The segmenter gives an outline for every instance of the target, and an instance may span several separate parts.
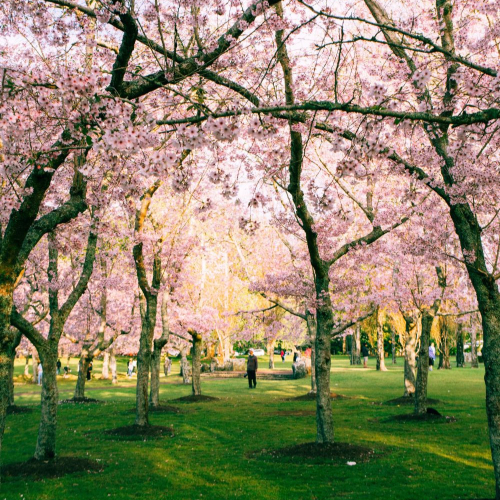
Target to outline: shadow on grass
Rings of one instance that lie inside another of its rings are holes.
[[[284,399],[284,401],[316,401],[316,394],[311,392],[295,397],[293,397]],[[331,393],[330,396],[332,400],[336,400],[353,399],[352,397],[346,396],[339,394],[335,393]]]
[[[61,404],[104,404],[104,401],[101,401],[96,399],[84,397],[82,398],[73,398],[62,400],[58,403]]]
[[[368,447],[347,443],[333,443],[323,444],[310,442],[272,450],[266,449],[251,452],[247,454],[248,458],[267,458],[276,459],[281,462],[303,462],[307,459],[307,463],[316,464],[323,464],[325,463],[339,465],[354,465],[368,462],[374,459],[380,458],[383,454]]]
[[[219,398],[210,396],[202,395],[188,395],[190,396],[186,396],[171,400],[169,401],[174,402],[190,403],[205,402],[209,402],[218,401],[221,399]]]
[[[2,467],[2,475],[5,477],[25,477],[35,481],[39,481],[50,478],[58,478],[69,474],[86,472],[91,473],[103,472],[104,467],[103,463],[91,459],[72,456],[59,456],[54,459],[45,461],[40,461],[33,458],[25,462],[20,462],[7,464]]]
[[[383,403],[384,405],[403,406],[414,406],[415,402],[414,397],[410,396],[405,397],[404,395],[403,397],[401,397],[389,400]],[[427,404],[432,405],[441,404],[442,402],[441,401],[436,399],[428,398],[427,400]]]
[[[173,427],[159,426],[151,425],[141,426],[134,424],[133,425],[125,426],[109,430],[103,432],[104,435],[109,437],[114,440],[135,441],[145,441],[158,439],[164,437],[174,437],[174,432]]]
[[[19,406],[15,405],[11,405],[7,407],[7,415],[23,414],[32,413],[33,409],[31,407]]]
[[[443,423],[452,423],[457,421],[455,417],[441,415],[438,411],[433,408],[427,408],[426,413],[420,414],[407,414],[390,416],[385,418],[380,421],[385,422],[399,422],[403,423],[412,422],[420,422]]]
[[[150,406],[148,410],[149,413],[156,413],[160,414],[165,413],[176,413],[174,414],[182,413],[186,413],[185,409],[181,410],[181,409],[175,406],[169,405],[162,405],[158,406]],[[132,408],[128,410],[126,410],[126,413],[131,413],[135,414],[136,412],[136,408]]]

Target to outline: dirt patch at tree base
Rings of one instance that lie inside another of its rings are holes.
[[[426,413],[420,414],[411,414],[397,415],[388,417],[383,421],[390,422],[422,422],[445,423],[449,423],[456,422],[456,417],[445,416],[441,415],[438,411],[433,408],[427,408]]]
[[[101,401],[96,399],[84,397],[82,398],[72,398],[60,401],[59,404],[80,404],[99,403],[104,403]]]
[[[109,436],[126,440],[142,440],[155,439],[163,437],[174,437],[174,432],[172,427],[148,425],[144,426],[134,425],[125,426],[105,431],[103,433]]]
[[[69,474],[85,472],[92,473],[101,472],[104,468],[103,463],[92,459],[66,456],[59,456],[51,460],[44,461],[32,459],[25,462],[21,462],[8,464],[2,467],[2,475],[6,477],[28,477],[34,481],[38,481],[51,478],[58,478]]]
[[[314,393],[309,392],[309,393],[299,396],[285,399],[285,401],[316,401],[316,394]],[[330,396],[332,400],[333,400],[353,399],[350,397],[335,393],[331,393]]]
[[[219,401],[220,399],[216,397],[209,396],[203,395],[191,395],[183,397],[182,397],[169,401],[174,402],[194,403],[197,402],[206,402]]]
[[[413,397],[403,397],[405,396],[390,400],[389,400],[383,403],[384,405],[403,406],[412,406],[416,403]],[[441,402],[442,401],[436,399],[428,398],[427,400],[427,404],[432,405],[440,404]]]
[[[33,409],[29,407],[20,406],[14,405],[9,405],[7,408],[7,415],[22,414],[32,413]]]
[[[328,463],[354,465],[361,463],[367,462],[377,457],[374,450],[364,446],[345,443],[335,443],[321,444],[312,442],[310,443],[305,443],[274,450],[267,450],[265,449],[255,453],[254,456],[268,455],[274,458],[296,460],[302,461],[305,459],[309,461]]]

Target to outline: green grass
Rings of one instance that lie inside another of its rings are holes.
[[[105,381],[93,380],[88,383],[88,396],[107,401],[100,405],[59,405],[58,454],[100,459],[107,465],[103,472],[96,474],[77,474],[38,482],[6,477],[0,488],[0,499],[53,500],[155,499],[204,500],[238,499],[259,500],[303,499],[438,500],[493,498],[494,486],[485,413],[483,371],[466,368],[431,372],[429,379],[429,396],[443,401],[437,408],[443,413],[458,418],[453,424],[384,422],[385,417],[410,412],[408,408],[379,405],[384,401],[401,396],[403,388],[402,361],[385,373],[375,372],[373,359],[368,370],[350,367],[346,357],[334,357],[332,372],[332,391],[354,397],[333,403],[336,440],[369,446],[379,452],[377,460],[353,466],[292,460],[251,452],[272,449],[315,440],[315,416],[280,416],[275,413],[286,410],[315,410],[314,402],[283,401],[287,398],[303,394],[309,390],[310,380],[288,381],[259,381],[257,390],[250,392],[244,379],[202,380],[203,393],[222,399],[213,403],[179,404],[184,414],[151,414],[152,424],[174,426],[175,437],[146,442],[114,440],[103,435],[103,430],[133,423],[134,416],[127,411],[134,406],[135,380],[120,378],[118,388]],[[2,457],[6,463],[27,460],[34,452],[39,414],[39,387],[28,384],[16,385],[16,405],[34,405],[34,413],[8,416]],[[162,402],[190,394],[190,387],[179,385],[180,377],[172,374],[161,387]],[[72,395],[75,381],[61,379],[59,387],[61,400]],[[100,373],[97,362],[94,373]],[[20,364],[15,373],[23,371]],[[124,371],[124,359],[119,366]],[[275,365],[282,368],[281,359]]]

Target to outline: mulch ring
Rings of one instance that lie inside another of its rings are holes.
[[[381,454],[368,447],[346,443],[336,443],[322,444],[310,442],[273,450],[266,449],[251,453],[249,458],[254,458],[266,456],[286,461],[302,462],[306,460],[310,463],[327,463],[341,465],[346,464],[351,466],[361,463],[367,462],[375,458],[379,458]]]
[[[7,408],[7,415],[20,414],[32,413],[33,409],[30,407],[21,406],[13,405],[9,405]]]
[[[45,461],[40,461],[33,458],[25,462],[20,462],[7,464],[2,467],[2,475],[5,477],[29,477],[29,480],[38,481],[50,478],[58,478],[69,474],[85,472],[90,473],[95,473],[102,472],[104,468],[103,462],[90,459],[71,456],[59,456],[54,459]]]
[[[383,403],[384,405],[403,406],[412,406],[415,404],[415,400],[413,396],[406,397],[404,396],[398,398],[387,401]],[[432,405],[440,404],[441,402],[442,401],[436,399],[428,398],[427,400],[427,404]]]
[[[309,393],[299,396],[285,399],[284,401],[316,401],[316,394],[314,393],[309,392]],[[334,400],[353,399],[350,397],[335,393],[331,393],[330,397],[333,401]]]
[[[82,398],[72,398],[60,401],[59,404],[80,404],[99,403],[104,403],[101,401],[96,399],[84,397]]]
[[[203,402],[208,402],[219,401],[220,399],[216,397],[209,396],[203,395],[188,395],[190,396],[181,397],[173,400],[169,400],[172,402],[192,403]]]
[[[173,427],[151,425],[141,426],[134,424],[133,425],[125,426],[105,431],[104,434],[113,438],[133,441],[136,440],[140,440],[144,441],[166,437],[174,437],[174,432]]]
[[[384,419],[383,421],[388,422],[400,422],[404,423],[409,422],[421,422],[444,423],[451,423],[456,422],[456,418],[451,416],[445,416],[441,415],[438,411],[433,408],[427,408],[426,413],[420,414],[407,414],[391,416]]]

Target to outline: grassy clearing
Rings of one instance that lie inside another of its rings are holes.
[[[346,357],[334,357],[332,372],[332,391],[352,398],[333,402],[337,440],[375,449],[376,459],[353,466],[320,460],[291,459],[264,452],[315,440],[314,402],[286,400],[309,391],[309,379],[294,381],[258,381],[257,390],[249,391],[245,379],[202,379],[202,391],[221,400],[205,403],[174,403],[183,410],[179,413],[153,413],[150,419],[154,425],[173,427],[175,436],[145,441],[124,441],[103,432],[133,423],[135,380],[120,378],[117,388],[107,381],[91,380],[87,396],[101,400],[104,404],[60,404],[59,411],[58,454],[101,460],[105,467],[103,473],[73,474],[61,478],[38,481],[9,477],[1,484],[0,499],[52,500],[157,499],[192,500],[196,499],[301,500],[351,499],[446,500],[493,498],[494,486],[485,415],[483,370],[456,369],[431,372],[429,396],[443,401],[436,408],[443,414],[458,418],[455,423],[409,422],[387,422],[386,417],[410,412],[408,408],[380,404],[403,394],[402,362],[385,373],[375,372],[373,359],[369,369],[351,368]],[[34,451],[39,414],[39,387],[28,384],[16,385],[16,405],[33,405],[34,413],[8,416],[3,451],[4,463],[28,460]],[[190,388],[181,384],[175,373],[167,379],[162,378],[161,397],[163,403],[190,394]],[[71,397],[75,380],[60,380],[60,399]],[[99,374],[98,362],[93,373]],[[124,372],[124,360],[119,367]],[[20,364],[15,372],[23,371]]]

